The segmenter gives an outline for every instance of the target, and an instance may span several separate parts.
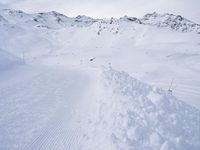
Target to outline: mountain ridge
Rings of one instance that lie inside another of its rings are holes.
[[[94,23],[107,24],[117,24],[117,25],[121,22],[131,22],[136,24],[152,26],[160,28],[168,28],[172,30],[183,32],[191,32],[200,34],[200,24],[191,21],[179,15],[169,14],[170,13],[159,14],[155,12],[146,14],[141,18],[132,17],[126,16],[118,18],[114,18],[94,19],[94,18],[83,15],[79,15],[75,17],[69,17],[63,14],[53,11],[40,13],[30,14],[24,12],[20,10],[2,9],[0,9],[0,22],[2,22],[5,24],[9,24],[9,23],[13,24],[30,23],[37,27],[54,28],[71,27],[75,26],[78,27],[85,27],[93,25]]]

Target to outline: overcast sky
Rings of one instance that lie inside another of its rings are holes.
[[[14,9],[18,9],[23,10],[30,13],[37,12],[43,12],[55,10],[68,16],[87,15],[93,17],[120,17],[125,15],[138,17],[142,17],[144,14],[149,13],[156,11],[160,13],[168,12],[182,15],[185,17],[197,22],[200,23],[200,0],[0,0],[0,3],[4,5],[4,7],[10,7]]]

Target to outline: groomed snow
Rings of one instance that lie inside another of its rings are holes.
[[[87,68],[81,69],[47,68],[33,68],[35,69],[25,68],[18,73],[13,81],[0,88],[1,109],[0,132],[1,149],[39,149],[43,150],[52,149],[107,149],[111,150],[122,149],[136,149],[140,150],[149,149],[168,149],[187,150],[192,149],[197,150],[200,146],[199,141],[200,137],[199,132],[199,119],[200,111],[178,100],[169,93],[155,87],[150,86],[135,79],[126,73],[116,71],[111,68],[95,69]],[[7,79],[12,78],[12,76],[8,76]]]
[[[2,9],[0,13],[0,128],[0,149],[11,150],[69,150],[92,150],[96,149],[117,150],[123,149],[138,150],[200,150],[200,82],[199,78],[200,70],[200,38],[198,33],[183,32],[140,23],[137,19],[125,17],[120,19],[106,19],[100,20],[82,16],[70,18],[56,12],[33,14],[28,14],[21,11]]]

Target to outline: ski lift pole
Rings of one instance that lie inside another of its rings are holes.
[[[172,87],[174,80],[173,78],[172,80],[168,90],[169,93],[172,94]]]

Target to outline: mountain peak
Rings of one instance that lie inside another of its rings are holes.
[[[159,14],[155,12],[152,12],[154,13],[144,15],[144,16],[141,20],[144,24],[151,25],[159,27],[167,27],[178,31],[187,32],[195,32],[200,33],[200,25],[193,22],[185,18],[180,15],[168,14],[170,13]]]
[[[32,14],[28,14],[20,10],[2,9],[0,11],[1,18],[0,16],[0,21],[5,23],[6,22],[13,24],[29,23],[28,25],[34,24],[32,25],[34,26],[38,24],[39,24],[43,26],[48,26],[52,28],[59,28],[69,26],[74,26],[78,27],[89,26],[96,22],[107,23],[117,25],[121,22],[133,22],[139,24],[148,25],[152,26],[169,28],[173,30],[184,32],[192,32],[200,34],[200,25],[189,20],[185,18],[180,15],[169,14],[169,13],[160,14],[156,12],[146,14],[143,18],[139,19],[135,17],[126,16],[122,17],[119,19],[115,18],[105,19],[96,19],[83,15],[79,15],[76,17],[67,17],[66,15],[53,11],[41,13]]]

